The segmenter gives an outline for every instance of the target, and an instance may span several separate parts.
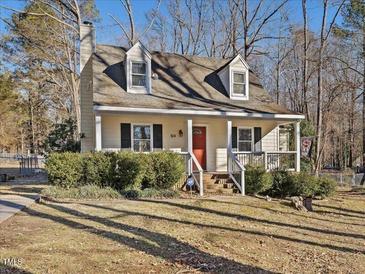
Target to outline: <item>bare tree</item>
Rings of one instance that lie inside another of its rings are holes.
[[[317,88],[317,112],[316,143],[316,154],[315,161],[316,165],[315,167],[315,171],[317,175],[320,168],[321,162],[321,157],[323,146],[321,146],[322,136],[323,132],[322,131],[322,101],[323,85],[322,81],[323,63],[323,54],[328,38],[330,34],[336,18],[340,11],[345,1],[343,0],[337,9],[337,10],[331,21],[329,28],[326,31],[326,27],[328,4],[328,0],[323,0],[323,11],[321,27],[320,40],[319,50],[318,57],[318,61]]]

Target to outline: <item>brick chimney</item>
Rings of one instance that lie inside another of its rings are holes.
[[[84,22],[80,27],[80,101],[81,123],[81,151],[91,151],[95,149],[95,116],[93,110],[93,71],[92,56],[96,49],[95,30],[91,22]]]
[[[81,73],[83,69],[91,56],[95,51],[95,46],[96,42],[95,37],[95,30],[92,23],[87,21],[84,21],[82,25],[80,27],[80,71]]]

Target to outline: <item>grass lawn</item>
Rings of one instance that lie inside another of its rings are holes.
[[[255,197],[221,197],[217,196],[200,199],[85,201],[57,203],[43,202],[23,211],[0,225],[0,259],[9,258],[20,258],[21,268],[33,273],[187,273],[195,272],[232,273],[299,272],[303,273],[365,273],[365,192],[341,191],[332,199],[314,202],[314,212],[310,213],[299,212],[289,206],[287,202],[274,200],[270,202]]]

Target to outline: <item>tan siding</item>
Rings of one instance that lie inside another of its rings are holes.
[[[263,137],[262,142],[262,149],[265,151],[275,151],[279,150],[278,147],[278,127],[275,128]]]
[[[170,150],[187,151],[187,120],[192,118],[193,126],[207,126],[207,170],[212,171],[218,170],[222,171],[226,170],[227,123],[225,118],[203,117],[193,117],[174,115],[176,116],[158,115],[130,114],[119,115],[109,114],[102,114],[102,148],[112,148],[116,149],[120,148],[120,123],[136,123],[159,124],[163,124],[163,149]],[[271,144],[275,143],[273,131],[276,126],[276,122],[255,120],[233,119],[232,122],[233,126],[244,126],[249,127],[262,126],[263,148],[271,148]],[[179,130],[183,130],[183,137],[179,137]]]

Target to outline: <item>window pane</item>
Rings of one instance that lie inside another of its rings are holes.
[[[236,94],[245,95],[245,85],[243,84],[234,84],[233,87],[233,93]]]
[[[250,129],[239,129],[239,141],[251,141],[252,139],[252,130]]]
[[[150,131],[150,126],[141,126],[135,125],[133,128],[133,133],[134,139],[150,139],[151,136]]]
[[[132,86],[145,86],[145,76],[143,75],[132,75]]]
[[[134,143],[134,151],[139,152],[149,152],[151,149],[150,143],[151,144],[150,140],[135,140]]]
[[[251,142],[239,142],[238,147],[239,145],[239,151],[251,151],[252,149]]]
[[[145,74],[146,72],[146,64],[144,63],[132,63],[132,73]]]
[[[242,85],[245,81],[244,80],[244,74],[236,73],[234,73],[234,82],[237,83],[242,83]]]

